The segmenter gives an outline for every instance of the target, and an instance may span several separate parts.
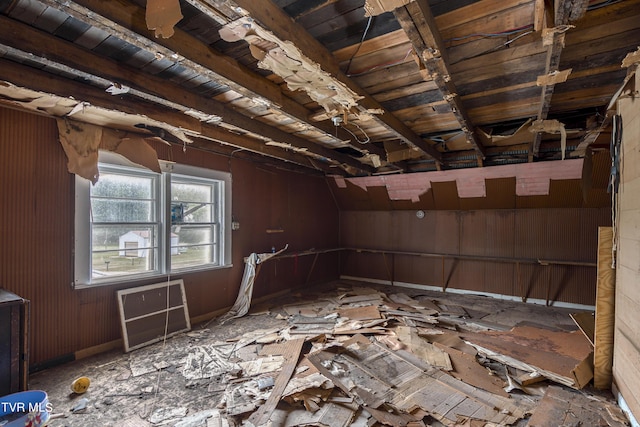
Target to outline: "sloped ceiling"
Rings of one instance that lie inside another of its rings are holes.
[[[374,0],[148,0],[0,0],[0,102],[15,107],[38,101],[37,111],[59,117],[77,113],[81,104],[115,112],[93,120],[106,127],[135,128],[173,142],[226,153],[235,152],[309,173],[350,177],[469,168],[550,161],[562,169],[562,161],[609,149],[610,101],[636,63],[622,60],[640,46],[640,0],[479,0],[380,1]],[[68,109],[58,108],[63,98]]]

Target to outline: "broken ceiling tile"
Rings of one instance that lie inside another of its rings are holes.
[[[415,328],[411,328],[406,326],[399,326],[395,328],[395,332],[400,342],[404,344],[408,350],[421,359],[431,365],[450,372],[453,368],[449,355],[445,352],[418,335]]]
[[[343,348],[328,349],[308,355],[309,359],[321,373],[331,379],[335,385],[349,395],[357,397],[366,405],[374,409],[395,408],[395,415],[409,414],[417,408],[421,408],[446,425],[454,425],[460,417],[471,417],[489,422],[506,425],[514,423],[530,411],[529,403],[515,402],[466,384],[435,368],[431,368],[412,355],[402,351],[393,352],[360,336],[356,336],[349,342],[345,342]],[[343,373],[336,375],[336,371],[328,368],[335,365],[343,367]]]
[[[183,376],[189,380],[194,380],[210,378],[222,375],[228,372],[239,369],[238,365],[229,361],[229,357],[234,347],[233,344],[220,345],[218,344],[211,344],[213,345],[198,346],[192,349],[187,356],[182,371]]]
[[[216,423],[219,425],[223,423],[228,424],[226,417],[222,416],[219,410],[215,409],[200,411],[185,417],[178,422],[173,425],[173,427],[202,427],[206,421],[208,427],[210,423]]]
[[[182,418],[186,416],[189,408],[183,407],[168,407],[166,408],[159,408],[155,409],[149,417],[148,421],[154,424],[158,424],[162,422],[168,423],[169,420],[176,420]]]
[[[273,427],[287,427],[310,426],[327,427],[325,426],[340,427],[353,426],[352,421],[356,416],[358,409],[358,405],[352,402],[349,403],[345,402],[336,403],[330,402],[325,402],[317,411],[313,412],[303,409],[276,409],[271,417],[270,422]],[[369,427],[365,423],[363,427]]]
[[[242,369],[243,373],[243,377],[248,377],[255,376],[266,373],[273,372],[279,370],[282,366],[284,362],[284,358],[281,356],[268,356],[245,362],[239,362],[238,364]]]

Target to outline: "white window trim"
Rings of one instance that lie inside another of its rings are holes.
[[[231,225],[232,211],[231,173],[162,161],[160,161],[162,172],[222,181],[223,218],[220,224],[221,230],[221,239],[219,246],[221,256],[220,265],[207,265],[181,268],[171,271],[167,271],[167,261],[170,245],[164,247],[158,271],[127,276],[116,276],[103,279],[91,279],[91,257],[89,212],[91,208],[90,192],[91,182],[76,175],[75,182],[74,261],[74,278],[71,286],[77,289],[123,283],[133,283],[147,280],[151,278],[164,278],[191,272],[207,270],[213,270],[232,267],[232,253],[231,246],[232,229]],[[114,153],[99,151],[99,162],[132,167],[141,167]],[[162,229],[160,233],[169,237],[171,225],[166,219],[170,217],[170,204],[166,199],[166,194],[161,194],[161,204],[164,208],[159,214]],[[159,178],[166,182],[166,175]]]

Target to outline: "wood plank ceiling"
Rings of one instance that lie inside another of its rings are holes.
[[[628,73],[621,61],[640,46],[640,0],[390,0],[180,0],[0,0],[0,105],[31,107],[44,114],[70,117],[117,128],[135,128],[173,142],[228,154],[233,153],[305,172],[351,176],[493,166],[583,156],[591,150],[607,150],[607,104]],[[178,21],[155,31],[148,29],[154,4]],[[97,107],[94,113],[78,114],[79,108]]]

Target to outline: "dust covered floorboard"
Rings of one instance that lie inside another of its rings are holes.
[[[220,427],[229,426],[421,426],[576,425],[627,426],[627,421],[610,394],[591,387],[592,345],[570,317],[576,310],[539,306],[483,297],[368,284],[343,280],[254,305],[246,316],[221,323],[219,318],[161,342],[127,353],[114,351],[32,374],[29,388],[46,390],[56,415],[49,426],[136,426]],[[80,376],[90,377],[91,384],[84,394],[72,394],[70,384]]]

